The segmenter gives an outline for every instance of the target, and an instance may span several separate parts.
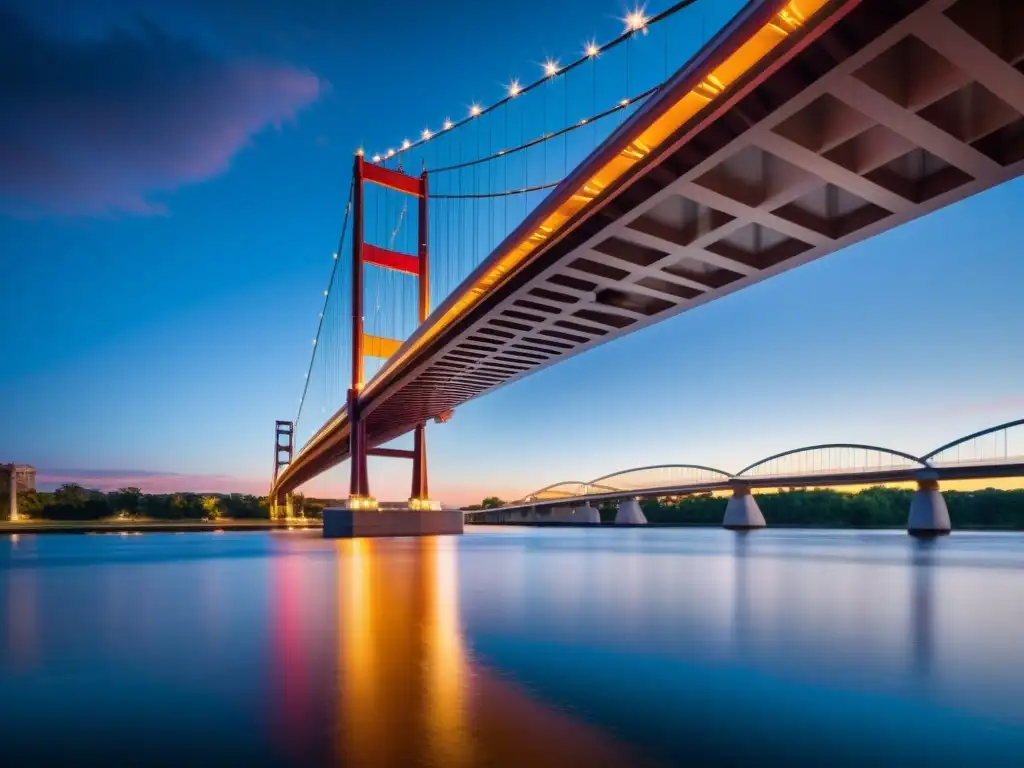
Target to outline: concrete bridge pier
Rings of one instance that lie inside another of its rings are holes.
[[[546,522],[555,523],[569,523],[574,522],[573,511],[573,507],[552,507],[550,516]]]
[[[572,518],[573,522],[589,524],[600,524],[601,522],[599,511],[588,503],[574,509]]]
[[[936,536],[950,533],[951,525],[947,505],[939,489],[937,473],[925,471],[917,475],[918,488],[913,494],[909,513],[907,529],[912,536]]]
[[[530,507],[525,509],[505,512],[505,516],[495,522],[503,522],[513,524],[536,521],[538,518],[536,507]]]
[[[615,524],[627,524],[631,525],[644,524],[648,522],[637,499],[631,499],[619,502],[615,519]]]
[[[766,522],[754,496],[750,493],[750,489],[746,484],[738,483],[732,485],[733,493],[728,501],[723,522],[723,527],[733,530],[748,530],[766,527]]]

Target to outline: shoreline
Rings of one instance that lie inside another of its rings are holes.
[[[265,520],[259,519],[251,520],[240,519],[211,521],[197,520],[165,521],[133,521],[129,520],[93,521],[46,521],[34,520],[22,522],[0,521],[0,535],[33,534],[88,534],[161,533],[291,530],[314,530],[322,527],[322,521],[317,519]]]
[[[17,522],[0,521],[0,536],[24,534],[59,534],[98,535],[107,534],[257,531],[320,530],[323,526],[322,520],[313,518],[286,520],[231,520],[209,521],[198,520],[164,521],[34,521]],[[562,522],[473,523],[466,521],[466,529],[496,527],[517,528],[569,528],[592,529],[669,528],[722,528],[715,524],[680,522],[634,524],[617,524],[611,523],[593,524]],[[766,529],[785,530],[810,530],[893,531],[906,530],[901,526],[857,526],[769,524]],[[1024,533],[1022,528],[962,526],[953,529],[962,531],[1002,533]]]
[[[710,529],[725,528],[720,524],[697,522],[678,522],[616,523],[604,522],[597,524],[570,522],[542,522],[534,521],[512,522],[470,522],[468,519],[465,523],[466,528],[475,527],[566,528],[596,529],[665,528],[706,528]],[[754,530],[805,530],[824,531],[839,530],[862,531],[906,531],[906,525],[872,526],[834,525],[814,525],[783,523],[769,523],[764,528]],[[953,531],[989,532],[998,533],[1024,533],[1024,527],[974,526],[968,524],[953,528]]]

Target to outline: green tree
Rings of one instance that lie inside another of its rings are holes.
[[[494,509],[503,507],[506,502],[497,497],[492,496],[484,499],[481,503],[481,509]]]
[[[260,498],[253,495],[233,493],[219,497],[220,508],[224,516],[236,519],[248,519],[266,517],[265,512],[261,512]]]
[[[108,494],[108,502],[110,507],[114,514],[132,516],[139,514],[142,495],[141,490],[136,487],[124,487]]]
[[[66,483],[58,487],[54,493],[54,502],[58,504],[62,504],[74,507],[79,507],[84,506],[88,494],[87,490],[77,483]]]
[[[198,495],[193,493],[176,493],[171,496],[168,512],[170,517],[177,519],[201,519],[205,514],[202,498]]]
[[[65,520],[93,520],[110,515],[110,508],[104,495],[98,492],[88,490],[75,483],[69,483],[61,486],[53,493],[52,502],[44,508],[44,513],[47,518]]]
[[[221,515],[219,500],[216,496],[207,496],[202,499],[202,507],[205,513],[205,517],[210,520],[217,520]]]
[[[337,504],[331,500],[311,498],[304,498],[303,503],[303,516],[318,519],[323,518],[323,510],[329,506],[337,506]]]
[[[45,510],[52,494],[41,493],[33,490],[19,492],[18,497],[18,510],[19,516],[32,519],[37,519],[45,517]]]

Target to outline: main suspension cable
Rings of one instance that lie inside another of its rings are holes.
[[[431,199],[479,199],[505,197],[530,193],[550,189],[561,183],[565,179],[560,179],[556,181],[544,184],[497,192],[473,194],[435,194],[431,195]]]
[[[295,430],[297,431],[308,389],[318,348],[325,317],[327,313],[327,308],[338,267],[346,233],[354,195],[355,179],[353,176],[350,186],[348,200],[346,204],[342,230],[339,239],[338,247],[335,253],[322,309],[320,314],[316,333],[313,344],[314,346],[306,376],[298,410],[295,421]]]
[[[649,18],[640,19],[637,26],[631,25],[617,37],[602,45],[589,46],[582,56],[556,71],[522,87],[517,87],[515,91],[486,107],[474,105],[468,116],[456,122],[446,122],[444,128],[435,132],[425,131],[421,139],[414,142],[406,140],[398,150],[389,150],[383,155],[374,155],[374,162],[385,162],[400,156],[442,136],[449,135],[455,130],[534,90],[552,78],[564,76],[574,69],[629,40],[641,31],[645,32],[655,25],[694,4],[698,0],[679,0],[669,8]]]

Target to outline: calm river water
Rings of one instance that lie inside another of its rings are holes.
[[[311,532],[0,537],[0,765],[129,764],[572,765],[774,763],[1020,765],[1024,755],[1024,535],[959,533],[932,543],[917,542],[902,533],[768,530],[745,535],[710,529],[559,529],[473,528],[462,538],[326,541]]]

